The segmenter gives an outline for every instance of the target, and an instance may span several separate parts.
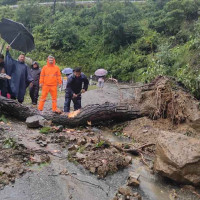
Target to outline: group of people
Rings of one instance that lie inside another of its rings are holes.
[[[19,103],[23,102],[27,87],[29,87],[31,100],[33,105],[37,105],[38,101],[39,92],[39,88],[43,89],[42,90],[40,100],[38,105],[38,109],[41,113],[43,111],[44,105],[48,94],[50,93],[52,100],[52,111],[58,113],[62,112],[57,108],[57,88],[61,86],[62,82],[61,77],[61,73],[59,67],[55,64],[56,62],[54,57],[50,55],[47,59],[47,64],[40,70],[38,62],[33,62],[31,68],[25,64],[25,55],[21,54],[18,58],[18,60],[14,60],[10,54],[10,45],[6,49],[6,55],[4,60],[4,55],[0,54],[0,73],[5,73],[12,78],[9,80],[0,79],[0,87],[1,95],[8,98],[10,96],[11,99],[17,99]],[[66,91],[65,95],[64,112],[66,113],[70,112],[70,106],[72,100],[74,104],[74,110],[77,110],[81,108],[81,94],[87,91],[89,82],[86,76],[81,72],[81,68],[78,67],[74,69],[72,74],[68,76]]]

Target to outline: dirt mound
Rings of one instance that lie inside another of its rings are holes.
[[[26,165],[30,162],[30,158],[34,155],[34,153],[30,151],[23,146],[16,143],[14,139],[10,138],[6,138],[3,133],[2,131],[0,134],[0,153],[1,151],[0,160],[0,188],[4,188],[3,187],[11,182],[15,182],[15,178],[20,176],[27,171]]]
[[[199,119],[200,115],[199,108],[199,102],[190,94],[183,88],[181,84],[176,82],[173,78],[163,76],[159,76],[153,81],[147,85],[142,87],[140,94],[137,98],[137,103],[139,103],[143,115],[148,115],[153,119],[163,118],[167,118],[171,120],[175,124],[183,123],[184,122],[193,121]]]
[[[127,154],[121,152],[114,147],[113,147],[111,143],[105,140],[100,134],[92,132],[81,131],[77,131],[73,130],[74,131],[67,131],[65,135],[65,136],[67,143],[71,144],[68,149],[69,150],[68,159],[70,161],[77,163],[77,162],[81,164],[92,173],[99,175],[97,176],[101,178],[102,178],[110,174],[112,174],[118,171],[119,170],[124,168],[130,164],[132,160],[130,156],[127,156]]]
[[[182,134],[200,139],[200,134],[193,128],[188,124],[186,123],[178,124],[173,124],[173,122],[169,119],[165,119],[161,118],[156,120],[149,119],[148,117],[145,117],[130,121],[126,127],[122,131],[124,135],[130,138],[132,138],[135,145],[138,143],[139,145],[140,146],[147,143],[156,143],[156,141],[161,131],[167,131],[180,133]]]

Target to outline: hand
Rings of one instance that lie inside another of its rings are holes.
[[[6,48],[7,52],[8,51],[10,50],[10,46],[9,44]]]
[[[42,88],[43,84],[40,84],[39,87]]]
[[[60,84],[58,86],[60,89],[62,85]]]
[[[71,98],[76,98],[77,96],[77,94],[73,94],[73,97]]]
[[[87,90],[83,89],[82,88],[81,93],[85,93],[86,91]]]

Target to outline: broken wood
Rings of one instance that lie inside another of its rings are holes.
[[[105,103],[101,105],[97,104],[89,105],[81,109],[79,113],[74,117],[73,118],[69,118],[65,115],[61,115],[54,113],[50,112],[46,112],[42,115],[45,119],[50,120],[54,123],[57,124],[63,125],[74,126],[87,125],[88,120],[89,122],[90,120],[92,124],[96,124],[100,122],[105,122],[113,120],[114,121],[122,121],[135,119],[142,116],[139,109],[135,107],[128,106],[127,104],[121,104]],[[27,106],[21,104],[14,100],[5,98],[1,96],[0,97],[0,113],[3,114],[9,115],[9,116],[17,118],[17,119],[25,121],[27,117],[33,116],[36,115],[40,115],[38,111],[37,110]]]

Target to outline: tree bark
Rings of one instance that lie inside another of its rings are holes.
[[[51,112],[46,112],[42,115],[45,119],[50,120],[54,123],[57,124],[63,125],[74,126],[87,125],[88,120],[89,122],[93,124],[97,124],[101,122],[106,122],[111,120],[116,121],[122,121],[134,119],[141,117],[142,117],[142,115],[137,107],[131,107],[126,104],[120,104],[106,103],[101,105],[97,104],[89,105],[81,109],[80,113],[76,116],[73,118],[68,118],[67,116],[53,113]],[[5,114],[24,121],[26,120],[26,118],[34,115],[38,115],[39,113],[37,110],[21,104],[14,100],[5,98],[1,96],[0,97],[0,112],[1,114]]]

